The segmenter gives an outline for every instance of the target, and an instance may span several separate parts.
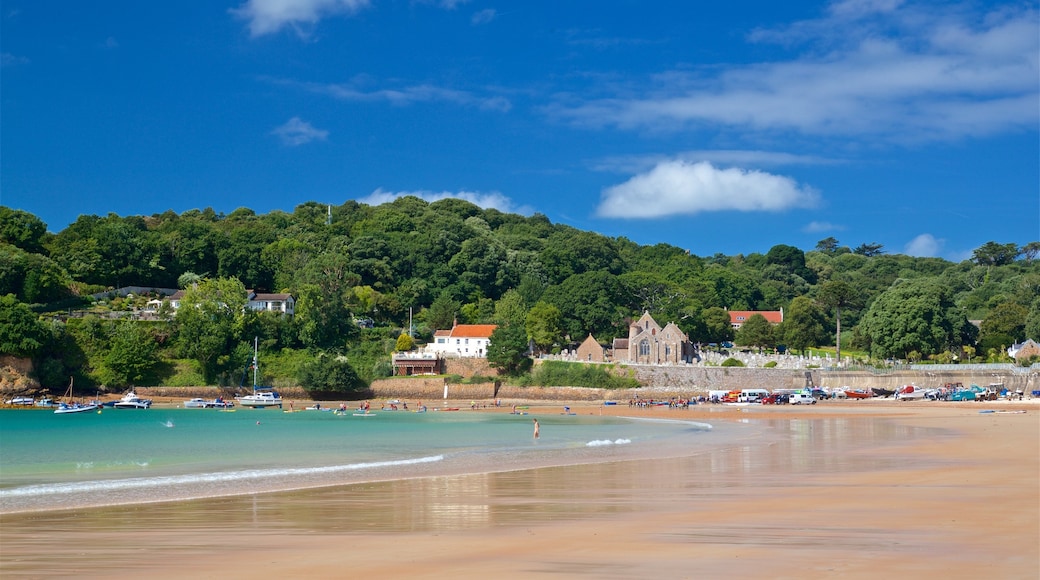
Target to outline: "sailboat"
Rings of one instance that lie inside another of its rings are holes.
[[[282,399],[280,395],[270,387],[257,386],[258,368],[258,340],[255,336],[254,341],[254,355],[252,363],[253,379],[252,394],[243,396],[236,397],[240,405],[247,407],[262,408],[278,406],[278,408],[282,408]]]
[[[63,414],[80,413],[94,411],[98,409],[99,405],[95,403],[84,404],[73,402],[73,384],[74,378],[70,376],[70,384],[66,392],[65,399],[54,411],[55,414]]]

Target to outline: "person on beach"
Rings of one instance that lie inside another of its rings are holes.
[[[540,427],[538,422],[537,419],[533,419],[534,429],[533,433],[533,437],[534,439],[538,439],[540,435]]]

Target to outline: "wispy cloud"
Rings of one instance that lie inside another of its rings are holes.
[[[845,229],[845,226],[834,224],[827,222],[812,221],[801,230],[806,233],[821,233],[835,231],[840,231]]]
[[[587,126],[614,126],[626,129],[681,130],[709,126],[756,132],[795,132],[810,135],[879,137],[891,140],[947,139],[1033,129],[1040,118],[1040,94],[1036,80],[1039,74],[1038,10],[1027,5],[1013,5],[982,14],[950,9],[944,5],[904,6],[899,0],[852,0],[834,3],[821,19],[798,23],[785,29],[754,31],[748,41],[785,43],[800,51],[800,56],[791,60],[665,72],[618,91],[619,96],[550,107],[548,112],[566,121]]]
[[[329,133],[328,131],[315,128],[308,122],[302,120],[298,117],[293,117],[284,124],[274,129],[271,133],[277,136],[281,139],[282,143],[288,146],[299,146],[317,140],[325,141]]]
[[[905,255],[917,257],[935,257],[939,256],[945,244],[946,239],[938,239],[929,233],[925,233],[917,236],[906,245],[903,252]]]
[[[496,18],[497,14],[496,9],[483,9],[473,14],[471,18],[471,23],[475,26],[487,24],[491,22]]]
[[[625,218],[651,218],[719,211],[781,211],[796,207],[813,207],[818,201],[818,194],[809,187],[801,186],[790,178],[759,171],[752,171],[736,168],[719,169],[707,162],[691,163],[676,160],[660,163],[647,172],[636,176],[623,183],[604,190],[597,214],[602,217]]]
[[[313,26],[323,18],[341,14],[352,14],[369,6],[369,0],[248,0],[239,7],[229,10],[233,15],[248,22],[251,36],[257,37],[275,33],[288,25],[301,37],[306,37],[310,34],[305,27]]]
[[[469,3],[471,0],[415,0],[416,3],[421,4],[432,5],[447,10],[454,10],[460,6]]]
[[[298,87],[309,92],[328,95],[337,99],[366,102],[386,102],[394,105],[405,106],[421,103],[446,102],[462,106],[475,107],[486,111],[508,112],[512,107],[511,101],[505,97],[497,95],[485,96],[478,95],[471,92],[425,84],[392,88],[369,89],[365,86],[373,82],[365,78],[355,83],[320,83],[302,82],[280,79],[265,79],[273,83]]]
[[[843,161],[824,158],[817,156],[758,150],[692,150],[669,155],[661,154],[634,155],[606,157],[591,163],[591,169],[598,171],[631,174],[645,171],[663,162],[676,160],[694,164],[705,160],[717,166],[764,167],[774,167],[798,165],[822,165],[843,163]]]
[[[29,58],[18,56],[8,52],[0,53],[0,66],[4,67],[17,66],[30,63]]]
[[[364,198],[358,199],[358,202],[370,205],[378,205],[390,202],[401,197],[412,196],[431,202],[452,198],[465,200],[485,209],[493,208],[506,213],[530,214],[534,212],[530,207],[516,204],[508,197],[498,191],[484,192],[456,191],[458,192],[425,190],[390,192],[379,188]]]

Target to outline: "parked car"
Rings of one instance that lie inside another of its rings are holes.
[[[793,405],[802,404],[816,404],[816,398],[807,394],[803,393],[796,393],[789,395],[789,403]]]

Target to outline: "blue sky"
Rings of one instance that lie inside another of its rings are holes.
[[[777,243],[809,249],[831,235],[847,246],[879,242],[887,252],[961,260],[986,241],[1025,243],[1040,240],[1040,20],[1037,2],[920,2],[909,0],[851,0],[832,2],[547,1],[529,0],[190,0],[183,2],[5,0],[1,9],[0,204],[35,213],[56,233],[82,214],[144,215],[193,209],[287,211],[306,201],[339,204],[349,199],[375,204],[411,193],[432,201],[450,195],[510,212],[546,214],[552,221],[645,244],[668,243],[700,255],[764,252]]]

